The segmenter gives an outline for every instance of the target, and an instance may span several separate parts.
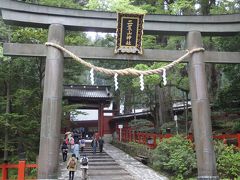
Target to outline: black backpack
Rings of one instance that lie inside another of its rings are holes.
[[[83,156],[81,164],[84,166],[88,165],[88,160],[85,156],[84,158]]]

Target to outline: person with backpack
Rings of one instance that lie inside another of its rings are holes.
[[[82,137],[80,141],[79,140],[81,152],[85,151],[84,150],[85,144],[85,139]]]
[[[72,154],[72,157],[70,157],[67,163],[67,168],[69,172],[69,180],[73,180],[74,178],[74,174],[77,168],[77,162],[76,155],[74,154]]]
[[[88,159],[85,153],[82,158],[80,160],[81,166],[80,167],[82,170],[82,174],[83,180],[86,180],[87,178],[88,163]]]

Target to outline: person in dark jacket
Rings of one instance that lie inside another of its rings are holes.
[[[94,138],[91,143],[92,148],[93,152],[93,154],[96,154],[96,149],[98,146],[98,142],[96,138],[94,136]]]
[[[74,142],[78,142],[79,140],[79,135],[77,131],[75,130],[73,135],[74,141]]]
[[[101,136],[98,141],[99,147],[100,154],[103,150],[104,141]]]
[[[64,163],[67,159],[68,147],[65,141],[64,140],[61,148],[62,150],[63,161]]]

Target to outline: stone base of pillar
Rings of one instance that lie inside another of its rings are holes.
[[[219,176],[198,176],[197,179],[200,180],[219,180]]]

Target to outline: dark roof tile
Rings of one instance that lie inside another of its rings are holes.
[[[88,98],[112,98],[112,94],[109,92],[110,86],[95,86],[77,85],[70,85],[66,86],[65,84],[64,89],[63,96],[66,97],[71,97]]]

